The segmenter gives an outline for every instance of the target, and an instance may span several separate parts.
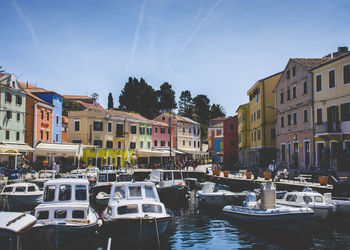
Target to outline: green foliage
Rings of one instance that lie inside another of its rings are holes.
[[[91,96],[94,100],[96,103],[98,100],[99,94],[95,92],[91,94]]]
[[[188,90],[184,90],[186,91],[182,91],[180,96],[178,104],[179,108],[178,111],[179,115],[187,117],[191,119],[193,119],[193,113],[194,115],[193,108],[193,102],[191,94],[192,93]]]
[[[216,118],[219,117],[225,117],[226,113],[225,114],[225,109],[219,104],[212,104],[210,108],[210,119]]]
[[[197,95],[193,100],[194,108],[194,112],[196,119],[201,125],[201,131],[202,139],[206,138],[207,136],[207,128],[209,124],[210,118],[210,102],[209,98],[205,95]]]
[[[63,104],[62,109],[63,109],[62,113],[64,116],[68,116],[68,111],[80,111],[85,109],[78,103],[72,100],[66,99],[63,98]]]
[[[108,96],[108,109],[113,109],[114,108],[113,97],[111,91]]]
[[[160,86],[160,90],[156,91],[156,94],[158,102],[158,109],[160,113],[166,112],[170,112],[172,110],[177,108],[177,105],[175,99],[175,92],[172,88],[172,85],[167,82],[165,82]]]

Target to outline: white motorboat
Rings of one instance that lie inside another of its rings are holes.
[[[0,211],[0,249],[17,250],[23,249],[26,244],[25,239],[26,234],[31,227],[36,223],[37,219],[33,216],[28,214],[15,212],[4,212]]]
[[[98,173],[100,172],[98,168],[96,167],[87,167],[85,170],[85,172],[89,180],[92,181],[92,180],[96,181]]]
[[[188,190],[181,171],[177,170],[166,170],[159,169],[155,170],[152,170],[150,174],[149,181],[154,182],[158,190],[160,198],[163,200],[177,200],[186,198],[188,194]]]
[[[43,190],[44,186],[44,184],[46,181],[55,179],[56,173],[56,171],[54,170],[42,170],[38,172],[37,178],[33,179],[31,182],[31,183],[35,183],[39,188],[41,190]]]
[[[229,204],[233,204],[238,197],[242,195],[242,193],[235,193],[230,191],[228,186],[222,185],[218,185],[214,183],[210,182],[206,182],[202,184],[202,189],[196,192],[199,199],[199,203],[202,205],[206,205],[223,206]]]
[[[1,196],[2,207],[9,210],[24,209],[32,209],[36,206],[41,203],[43,191],[41,191],[37,185],[33,183],[16,183],[10,184],[5,186],[1,193],[0,198]]]
[[[310,208],[299,208],[284,206],[279,206],[274,202],[276,201],[275,190],[273,183],[270,182],[266,183],[262,183],[262,191],[261,200],[257,201],[257,193],[249,193],[246,197],[246,199],[242,206],[227,205],[222,210],[225,215],[253,224],[254,226],[260,224],[271,227],[296,230],[300,228],[313,217],[313,210]]]
[[[314,216],[319,219],[325,219],[334,209],[334,205],[327,201],[322,194],[314,191],[309,188],[305,188],[302,192],[295,191],[291,192],[287,192],[282,199],[277,200],[277,204],[282,205],[294,207],[304,207],[311,208],[314,212]]]
[[[350,213],[350,198],[340,197],[332,197],[332,194],[330,193],[325,193],[324,196],[325,200],[335,206],[335,208],[334,210],[337,215],[349,215]]]
[[[117,181],[117,172],[113,170],[108,170],[106,171],[100,171],[97,176],[96,184],[93,188],[93,196],[96,200],[96,203],[100,205],[106,205],[108,204],[109,196],[111,190],[111,186]]]
[[[48,248],[54,248],[66,246],[94,236],[100,222],[96,213],[91,208],[89,204],[88,188],[90,183],[85,179],[75,179],[61,178],[63,179],[50,180],[45,183],[42,203],[35,208],[35,215],[38,220],[37,222],[30,231],[30,235],[33,240],[33,244],[43,244]]]
[[[121,239],[130,240],[138,240],[145,241],[159,239],[159,236],[164,233],[171,218],[166,212],[164,204],[160,202],[158,194],[154,184],[150,182],[119,182],[114,184],[111,189],[111,194],[108,206],[102,213],[102,217],[109,231],[113,231],[117,232]]]

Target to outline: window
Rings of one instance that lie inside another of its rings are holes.
[[[341,120],[344,121],[350,121],[350,103],[344,103],[346,104],[341,104]]]
[[[282,127],[286,126],[284,124],[284,118],[285,117],[281,116],[281,127]]]
[[[49,212],[47,211],[39,211],[37,215],[37,219],[39,220],[48,219],[49,217]]]
[[[158,145],[158,141],[156,139],[154,142],[154,146],[157,147]]]
[[[168,147],[170,147],[170,141],[168,141]]]
[[[52,201],[53,201],[55,197],[55,193],[56,187],[55,185],[48,185],[47,187],[46,185],[44,192],[43,199],[45,202]]]
[[[150,204],[142,204],[142,211],[145,213],[162,213],[162,209],[160,205]]]
[[[72,143],[81,143],[81,140],[72,140]]]
[[[25,192],[25,189],[27,189],[23,186],[17,186],[15,192]]]
[[[257,112],[257,119],[260,119],[260,108]]]
[[[350,64],[343,66],[343,78],[344,84],[349,84],[350,82]]]
[[[146,185],[145,188],[145,194],[146,198],[156,198],[155,193],[152,186],[150,186]]]
[[[54,218],[59,219],[65,219],[67,216],[67,211],[65,210],[56,210],[54,216]]]
[[[270,135],[271,137],[270,136],[271,140],[277,139],[276,138],[276,129],[272,128],[270,131]]]
[[[296,74],[296,69],[295,65],[292,69],[292,76],[294,77]]]
[[[6,117],[8,120],[12,118],[12,111],[6,111]]]
[[[189,141],[189,146],[191,146],[191,141]]]
[[[293,86],[293,98],[296,98],[296,86]]]
[[[291,98],[290,93],[290,89],[287,89],[287,100],[290,100],[290,96]]]
[[[41,115],[40,113],[41,117],[41,120],[44,120],[44,112],[45,111],[41,110]]]
[[[59,116],[57,114],[56,119],[56,125],[59,125]]]
[[[71,200],[71,196],[72,190],[71,185],[60,185],[59,190],[59,198],[57,198],[61,201],[64,201]]]
[[[288,126],[292,125],[291,124],[291,114],[288,114],[287,118],[288,116]]]
[[[16,132],[16,140],[19,141],[20,139],[20,133],[18,132]]]
[[[155,134],[159,133],[158,132],[158,127],[155,127]]]
[[[152,135],[152,128],[147,128],[147,135]]]
[[[166,117],[164,115],[162,118],[162,121],[165,121],[166,119]]]
[[[329,88],[332,89],[330,88],[335,88],[335,70],[330,70],[328,73],[328,78]]]
[[[230,146],[233,147],[235,142],[234,140],[230,140]]]
[[[22,103],[22,97],[18,95],[16,95],[16,104],[21,105]]]
[[[322,108],[318,108],[316,112],[317,112],[317,124],[322,124],[322,119],[323,121],[322,114]]]
[[[20,113],[17,113],[17,121],[20,121]]]
[[[11,103],[12,101],[12,94],[7,92],[5,92],[5,102],[7,102]]]
[[[50,112],[47,112],[46,115],[46,120],[49,121],[50,121]]]
[[[253,114],[251,114],[251,122],[253,122]]]
[[[121,143],[119,140],[118,142],[117,146],[118,144],[118,149],[121,149],[122,148]]]
[[[253,115],[254,117],[254,121],[256,121],[256,115],[255,111]]]
[[[290,79],[290,70],[287,70],[286,74],[286,78],[289,79]]]
[[[59,138],[58,139],[58,134],[56,134],[56,142],[58,142]]]
[[[165,134],[165,128],[163,126],[161,129],[161,134]]]
[[[143,149],[143,141],[140,141],[140,148]]]
[[[151,142],[149,140],[147,143],[147,148],[150,149],[151,147]]]
[[[303,84],[303,94],[307,94],[307,81],[304,81]]]
[[[123,206],[119,206],[117,210],[119,215],[128,214],[138,213],[138,205],[136,204],[130,204]]]
[[[164,147],[165,145],[165,141],[162,140],[161,142],[161,146]]]
[[[183,140],[183,146],[185,146],[185,140]]]
[[[74,131],[80,131],[80,122],[81,121],[78,120],[74,121]]]
[[[193,141],[194,145],[193,143],[195,149],[196,145],[196,141]]]
[[[49,138],[49,131],[46,131],[46,139],[48,142]]]
[[[297,123],[297,113],[293,113],[293,122],[295,126]]]
[[[316,78],[316,91],[318,92],[322,90],[322,75],[317,75]]]
[[[142,135],[146,134],[145,133],[145,127],[139,127],[139,133]]]
[[[84,219],[85,217],[84,211],[82,210],[73,210],[72,213],[72,218],[75,219]]]
[[[131,134],[136,134],[136,130],[137,132],[136,127],[135,125],[131,125]]]
[[[106,141],[106,148],[113,148],[113,141]]]
[[[230,130],[234,130],[234,123],[232,123],[230,124],[229,125]]]
[[[304,122],[307,122],[308,120],[308,110],[304,110]]]
[[[110,133],[112,132],[112,122],[108,122],[107,125],[107,132]]]
[[[129,186],[129,197],[142,197],[141,190],[141,186]]]
[[[286,157],[286,151],[285,144],[282,144],[281,147],[281,161],[285,161]]]
[[[185,126],[183,124],[183,133],[185,133]]]
[[[282,90],[280,93],[280,103],[284,103],[284,93]]]
[[[117,124],[116,132],[116,136],[118,137],[122,137],[123,135],[123,124]]]
[[[253,135],[254,135],[252,131],[251,136],[251,140],[253,143]]]
[[[94,140],[93,144],[96,146],[102,147],[102,140]]]
[[[87,187],[84,185],[76,185],[75,188],[75,200],[85,200],[83,201],[87,200]]]
[[[43,130],[40,130],[40,138],[42,141],[44,137],[43,134]]]
[[[134,142],[130,142],[130,149],[136,149],[136,143]]]
[[[259,141],[261,137],[261,133],[260,128],[257,132],[257,140]]]
[[[28,192],[32,192],[36,191],[34,186],[29,186],[28,188]]]
[[[94,131],[103,131],[103,122],[101,121],[94,121],[93,126]]]
[[[254,141],[256,141],[256,131],[254,131]]]

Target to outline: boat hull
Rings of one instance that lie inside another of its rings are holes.
[[[233,204],[235,202],[236,198],[236,196],[234,195],[202,195],[202,194],[198,192],[199,203],[202,205],[220,206],[224,206],[229,204]]]
[[[188,194],[187,186],[173,185],[172,186],[166,187],[162,187],[158,188],[158,193],[161,201],[171,201],[175,200],[175,201],[188,199],[187,198]]]
[[[104,222],[105,228],[109,233],[116,234],[120,239],[128,241],[133,241],[137,240],[142,241],[151,241],[155,240],[166,231],[167,226],[171,218],[172,217],[164,217],[160,218],[132,218],[105,220]]]
[[[12,210],[20,208],[24,208],[28,209],[29,208],[33,208],[41,203],[42,199],[42,194],[37,194],[39,195],[1,195],[1,197],[2,207],[6,209]]]
[[[330,213],[331,213],[333,208],[332,207],[324,206],[315,206],[311,204],[308,205],[304,207],[311,208],[314,212],[314,217],[318,219],[325,220]],[[298,208],[302,208],[304,206],[296,205],[286,204],[282,202],[277,202],[277,204],[285,206]]]

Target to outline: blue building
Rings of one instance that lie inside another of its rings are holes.
[[[223,135],[218,136],[214,137],[214,152],[213,163],[215,164],[219,163],[223,163],[223,157],[224,143],[224,139]]]
[[[33,94],[43,100],[53,105],[52,120],[51,118],[52,124],[52,142],[59,143],[63,142],[62,141],[62,109],[63,97],[55,92],[27,84],[21,84],[25,91],[31,92]]]

